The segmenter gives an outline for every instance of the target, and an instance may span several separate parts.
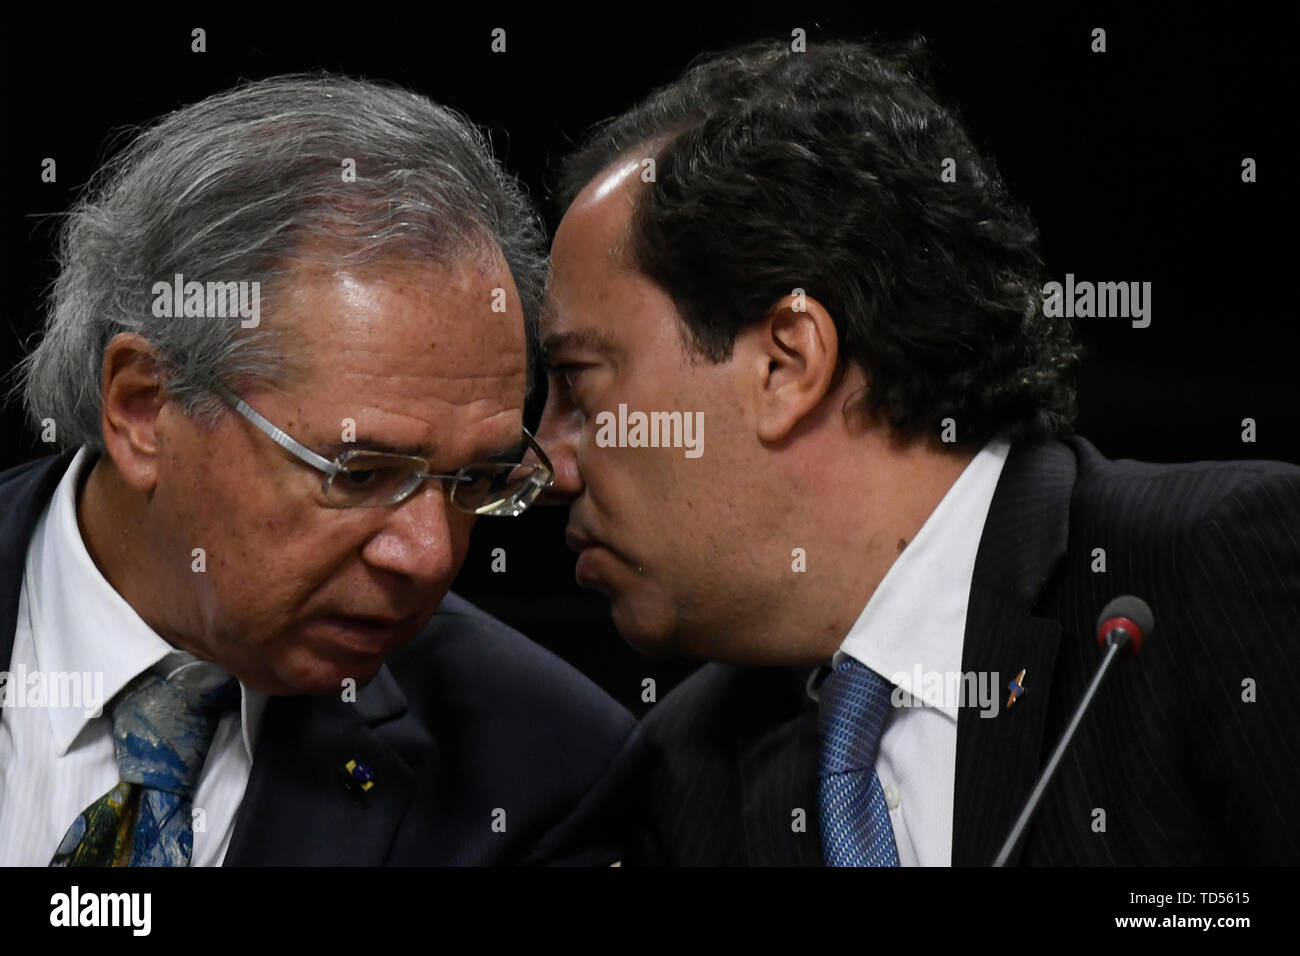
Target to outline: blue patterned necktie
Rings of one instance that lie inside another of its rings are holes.
[[[241,699],[238,680],[213,673],[213,669],[187,665],[167,679],[151,672],[140,675],[117,696],[110,708],[115,752],[122,781],[80,814],[68,830],[51,861],[51,866],[189,866],[193,848],[192,801],[198,779],[221,717]]]
[[[847,658],[823,681],[819,693],[819,732],[821,740],[819,771],[819,809],[824,861],[827,866],[899,866],[899,858],[888,810],[875,765],[881,731],[890,702],[891,683],[855,659]]]

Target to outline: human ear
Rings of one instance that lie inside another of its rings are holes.
[[[164,397],[156,350],[141,336],[135,333],[119,333],[107,344],[101,368],[101,429],[107,453],[128,485],[146,494],[152,491],[157,481],[158,445],[157,424]]]
[[[829,313],[819,301],[800,293],[784,297],[772,306],[759,324],[746,330],[737,340],[750,359],[756,396],[755,406],[758,437],[765,442],[780,441],[792,433],[798,424],[813,413],[834,387],[838,357],[838,331]]]

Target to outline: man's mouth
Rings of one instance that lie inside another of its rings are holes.
[[[572,550],[579,552],[575,568],[575,581],[579,586],[598,590],[608,594],[613,591],[609,583],[609,573],[619,566],[635,566],[619,551],[581,529],[569,528],[566,532],[566,544]]]
[[[595,544],[594,540],[584,532],[571,528],[567,528],[565,535],[565,539],[567,547],[576,552],[580,552]]]
[[[331,615],[319,617],[314,624],[327,633],[332,643],[340,644],[349,650],[359,653],[370,654],[385,652],[394,649],[409,625],[410,617],[400,618],[353,615]]]

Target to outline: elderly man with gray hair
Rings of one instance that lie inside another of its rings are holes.
[[[461,864],[614,862],[621,796],[637,762],[630,715],[569,666],[450,592],[477,515],[516,516],[552,481],[549,461],[523,426],[531,337],[545,266],[541,228],[519,186],[498,166],[483,135],[457,115],[403,89],[323,75],[282,77],[241,86],[166,116],[102,169],[65,220],[44,336],[19,369],[30,418],[65,450],[0,475],[0,658],[8,662],[0,737],[0,863],[15,865]]]

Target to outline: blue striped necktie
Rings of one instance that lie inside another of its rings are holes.
[[[891,683],[858,661],[847,657],[822,683],[819,693],[819,731],[821,743],[819,770],[819,809],[824,861],[827,866],[899,866],[899,858],[885,798],[875,766],[882,726],[890,704]]]

